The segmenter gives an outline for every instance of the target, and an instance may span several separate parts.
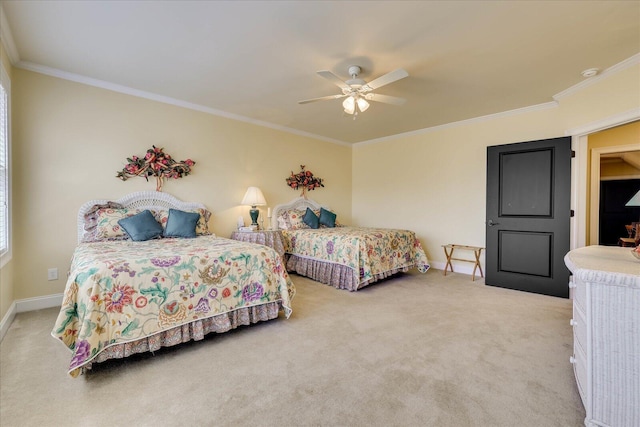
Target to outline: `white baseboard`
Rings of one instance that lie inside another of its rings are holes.
[[[58,294],[54,294],[46,296],[30,298],[15,301],[17,312],[18,313],[54,307],[60,307],[62,303],[63,299],[63,294],[62,293]]]
[[[14,301],[0,323],[0,342],[3,339],[17,313],[30,311],[54,307],[60,307],[63,299],[63,293],[24,299]]]
[[[1,342],[9,328],[15,317],[16,313],[16,305],[15,300],[9,308],[7,312],[0,323],[0,342]]]

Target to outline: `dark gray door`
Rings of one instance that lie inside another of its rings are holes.
[[[570,248],[570,206],[571,138],[559,138],[487,147],[486,271],[485,283],[489,285],[568,298],[568,284],[569,272],[562,260]]]

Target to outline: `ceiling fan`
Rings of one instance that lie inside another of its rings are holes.
[[[300,101],[299,104],[304,104],[319,101],[346,98],[343,102],[344,112],[348,114],[352,114],[356,118],[358,111],[363,112],[369,108],[369,103],[366,101],[373,101],[396,105],[402,105],[407,101],[403,98],[372,93],[372,91],[381,87],[399,80],[408,76],[408,73],[402,69],[397,69],[384,75],[379,77],[368,83],[361,79],[357,78],[361,71],[359,66],[351,65],[348,70],[351,79],[343,81],[330,71],[325,70],[319,71],[317,73],[337,86],[342,90],[342,94],[327,96]]]

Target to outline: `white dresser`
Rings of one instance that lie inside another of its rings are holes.
[[[573,290],[573,318],[570,322],[574,330],[574,354],[571,359],[579,391],[586,410],[585,426],[640,427],[640,261],[633,257],[630,248],[591,246],[570,251],[565,257],[565,263],[573,274],[569,285]]]

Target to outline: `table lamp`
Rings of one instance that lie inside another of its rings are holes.
[[[250,212],[250,216],[252,221],[251,226],[257,226],[257,220],[259,215],[259,211],[255,206],[261,206],[266,205],[266,201],[261,191],[258,187],[249,187],[247,190],[241,203],[243,205],[251,206]]]

